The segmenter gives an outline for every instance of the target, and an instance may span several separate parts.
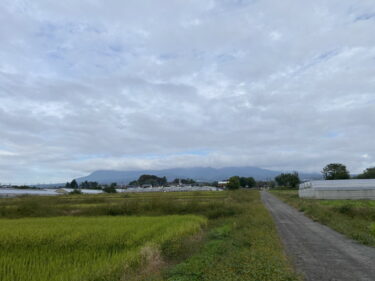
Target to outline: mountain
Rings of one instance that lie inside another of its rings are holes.
[[[198,167],[194,167],[192,168],[178,168],[159,170],[139,170],[127,171],[105,170],[101,170],[95,171],[88,176],[77,178],[77,182],[90,181],[95,181],[103,184],[107,183],[116,182],[120,184],[126,184],[134,180],[138,179],[139,176],[143,174],[149,174],[161,177],[166,176],[169,181],[170,181],[176,178],[190,178],[199,181],[205,181],[210,182],[218,180],[223,180],[235,175],[240,176],[253,177],[257,180],[270,180],[282,172],[270,170],[254,167],[230,167],[220,168]],[[312,174],[300,173],[300,179],[318,179],[322,177],[318,174]]]

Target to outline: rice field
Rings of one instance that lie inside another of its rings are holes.
[[[142,249],[148,248],[157,251],[163,243],[198,232],[208,220],[200,216],[190,215],[173,215],[169,216],[149,217],[126,217],[122,216],[110,217],[69,217],[5,219],[0,219],[0,271],[1,281],[83,281],[87,280],[94,281],[126,280],[126,276],[121,276],[128,268],[135,267],[144,262],[142,255]]]

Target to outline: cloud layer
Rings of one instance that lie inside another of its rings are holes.
[[[328,162],[343,162],[353,173],[375,165],[375,35],[375,1],[338,0],[334,1],[241,1],[215,0],[123,1],[22,1],[6,0],[0,12],[0,183],[62,182],[98,169],[127,169],[208,166],[214,167],[248,165],[285,170],[318,171]]]

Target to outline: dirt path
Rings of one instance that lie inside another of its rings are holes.
[[[263,201],[274,217],[279,233],[286,249],[287,254],[291,259],[297,271],[305,276],[305,280],[323,281],[330,280],[350,281],[375,280],[375,248],[364,246],[353,241],[325,226],[315,222],[305,216],[300,212],[286,204],[267,192],[263,191],[262,196]]]

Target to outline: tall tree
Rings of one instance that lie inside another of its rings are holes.
[[[375,167],[370,167],[372,168],[367,168],[363,173],[358,175],[357,178],[360,179],[375,179]]]
[[[162,186],[166,184],[167,182],[167,181],[166,177],[158,177],[154,175],[141,175],[138,179],[137,181],[139,185],[147,184],[151,184],[153,186]]]
[[[70,187],[75,189],[78,188],[78,185],[76,180],[74,179],[73,179],[70,184]]]
[[[300,181],[299,176],[297,172],[293,172],[295,173],[283,173],[275,177],[275,182],[276,182],[278,186],[282,187],[297,188]]]
[[[342,164],[338,163],[332,163],[330,164],[329,164],[324,167],[322,172],[324,179],[329,180],[348,179],[350,178],[349,172],[347,170],[346,166]]]
[[[241,177],[239,178],[240,182],[240,186],[245,188],[249,188],[254,187],[256,183],[253,177]]]
[[[234,176],[230,178],[229,179],[229,183],[228,181],[227,188],[231,190],[232,190],[240,188],[240,178],[238,176]]]

